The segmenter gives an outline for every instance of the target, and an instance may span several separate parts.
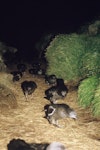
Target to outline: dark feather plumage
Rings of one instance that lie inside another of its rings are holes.
[[[50,85],[56,85],[57,81],[56,75],[52,75],[54,74],[50,75],[45,75],[45,83],[49,84]]]
[[[18,70],[23,73],[24,72],[26,71],[27,67],[25,64],[18,64],[17,67]]]
[[[27,101],[27,96],[32,94],[35,90],[37,88],[37,84],[33,81],[25,81],[21,83],[21,87],[26,98]]]
[[[18,71],[12,71],[11,73],[13,76],[13,82],[18,81],[22,78],[22,72]]]
[[[12,139],[7,145],[7,149],[10,150],[59,150],[57,149],[62,150],[66,150],[65,146],[61,143],[59,142],[52,142],[51,144],[47,143],[33,143],[29,144],[31,143],[26,143],[24,140],[20,139]]]
[[[53,103],[55,103],[57,100],[62,99],[67,95],[68,91],[68,90],[64,83],[63,79],[57,79],[57,85],[55,86],[53,86],[46,90],[45,93],[45,95],[47,96],[43,97],[49,100]]]

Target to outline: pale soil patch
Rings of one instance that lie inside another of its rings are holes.
[[[66,126],[63,128],[58,128],[49,123],[44,117],[44,110],[43,112],[44,105],[49,104],[49,100],[48,102],[44,97],[44,92],[49,86],[45,84],[44,79],[35,77],[34,78],[30,75],[26,74],[19,82],[13,83],[14,85],[14,94],[17,100],[18,106],[16,109],[6,109],[4,113],[3,111],[0,115],[0,150],[4,150],[8,149],[6,147],[10,140],[14,138],[20,138],[30,143],[46,143],[44,142],[50,143],[54,141],[62,142],[64,144],[68,147],[68,150],[99,150],[100,148],[100,120],[92,117],[89,110],[85,110],[81,108],[77,105],[77,91],[73,91],[69,92],[67,96],[64,100],[60,100],[59,103],[65,103],[69,105],[74,109],[75,109],[78,115],[78,120],[74,121],[74,120],[68,118],[68,119],[61,120],[60,119],[59,124]],[[20,83],[26,79],[28,80],[32,80],[36,82],[38,87],[35,91],[32,96],[29,96],[29,101],[25,103],[25,98],[22,91],[20,87]]]

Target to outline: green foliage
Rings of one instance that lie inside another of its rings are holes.
[[[61,34],[61,35],[56,36],[54,40],[49,44],[51,45],[47,48],[46,57],[46,58],[49,64],[47,71],[47,74],[54,74],[58,77],[61,77],[67,80],[78,79],[76,78],[80,77],[80,73],[79,68],[81,68],[81,64],[80,62],[82,55],[83,57],[84,51],[84,45],[83,41],[81,37],[81,35],[73,34],[65,35]]]
[[[79,105],[85,108],[89,107],[91,104],[91,103],[94,99],[95,91],[98,85],[99,81],[99,80],[98,76],[92,76],[82,81],[79,86],[78,91],[78,97]]]
[[[94,52],[95,52],[95,51],[100,53],[100,34],[99,34],[95,36],[84,36],[85,52],[87,53],[88,52],[92,52],[90,53]]]
[[[46,58],[48,62],[47,74],[54,74],[58,77],[61,77],[68,81],[73,79],[74,80],[78,79],[79,78],[85,77],[98,74],[100,73],[100,35],[94,36],[95,37],[88,36],[84,34],[79,35],[77,34],[71,34],[65,35],[61,34],[57,36],[56,36],[54,40],[52,41],[47,49],[46,56]]]
[[[97,53],[95,50],[94,52],[90,52],[86,53],[85,54],[82,58],[81,63],[82,61],[82,67],[81,71],[84,77],[85,76],[90,76],[100,74],[100,54],[97,50]]]
[[[100,84],[99,84],[95,92],[95,94],[94,98],[92,102],[92,109],[93,115],[97,117],[100,116]]]
[[[82,65],[81,69],[80,67],[81,71],[82,75],[83,73],[83,78],[85,75],[85,77],[87,76],[96,75],[100,73],[100,36],[99,34],[95,36],[84,36],[84,43],[85,47],[84,54],[82,58],[80,63],[82,63],[81,67]]]
[[[58,78],[62,78],[67,81],[67,83],[72,81],[79,81],[80,79],[84,79],[80,84],[78,91],[78,99],[80,106],[85,107],[83,108],[91,107],[93,112],[94,116],[100,115],[100,85],[97,89],[98,84],[99,86],[100,66],[100,35],[98,31],[96,35],[95,33],[95,29],[99,30],[100,25],[100,21],[96,23],[96,28],[93,25],[90,29],[89,27],[91,33],[89,34],[83,33],[85,34],[74,34],[76,33],[68,34],[61,34],[57,35],[47,48],[46,55],[45,55],[48,62],[47,74],[55,74]]]

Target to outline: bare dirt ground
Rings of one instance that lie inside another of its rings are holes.
[[[58,128],[49,123],[45,118],[43,118],[45,114],[44,113],[43,109],[45,105],[50,103],[45,99],[44,98],[44,92],[49,86],[45,84],[44,78],[40,77],[32,77],[32,75],[27,74],[23,76],[23,78],[18,82],[14,82],[14,89],[13,91],[17,100],[18,106],[18,107],[13,109],[9,109],[5,108],[5,111],[1,111],[0,116],[0,149],[3,150],[7,150],[7,145],[11,139],[15,138],[19,138],[24,140],[29,143],[50,143],[54,141],[62,142],[68,149],[69,150],[100,150],[100,119],[94,118],[90,115],[90,111],[89,110],[85,110],[79,107],[77,103],[77,91],[70,91],[64,100],[59,100],[59,103],[65,103],[69,105],[71,107],[77,112],[78,118],[76,121],[69,118],[67,119],[61,120],[60,119],[59,124],[64,125],[64,128]],[[22,90],[20,86],[22,81],[24,81],[25,80],[32,80],[36,82],[38,87],[35,91],[32,96],[29,96],[29,100],[30,101],[26,102]]]

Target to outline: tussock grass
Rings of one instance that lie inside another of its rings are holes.
[[[96,95],[94,99],[95,91],[99,83],[100,65],[100,35],[99,33],[95,35],[93,34],[84,34],[86,33],[79,34],[73,33],[71,34],[65,34],[67,35],[61,34],[57,35],[54,39],[50,44],[47,49],[46,54],[46,58],[48,62],[47,73],[48,74],[55,74],[58,78],[62,78],[67,81],[67,84],[71,82],[74,83],[73,81],[75,81],[75,83],[80,82],[80,78],[81,79],[83,80],[79,87],[78,92],[78,97],[79,103],[83,108],[89,107],[92,105],[92,101],[94,101],[93,106],[93,113],[95,109],[95,113],[93,114],[99,114],[97,113],[100,109],[100,105],[98,103],[98,107],[95,102],[99,101]],[[96,110],[96,106],[97,106],[97,108]]]
[[[100,116],[100,84],[99,84],[95,92],[94,98],[92,102],[92,111],[95,117],[96,115],[96,117]]]
[[[79,68],[81,68],[80,64],[81,66],[80,60],[82,56],[84,53],[84,45],[82,40],[80,36],[76,34],[72,33],[74,34],[64,35],[62,34],[55,37],[55,39],[51,42],[49,47],[48,48],[47,47],[46,58],[48,62],[47,74],[56,74],[57,77],[61,77],[65,79],[65,80],[78,79],[76,78],[80,77],[80,73]]]
[[[94,97],[95,91],[98,85],[98,80],[99,80],[97,76],[93,76],[91,77],[90,77],[82,81],[78,89],[78,99],[79,103],[82,107],[86,108],[90,106],[92,101],[93,101]]]
[[[85,54],[82,58],[82,66],[83,66],[81,70],[82,71],[82,75],[85,76],[91,76],[100,74],[100,53],[98,51],[94,52],[96,51],[92,52],[89,52]]]

